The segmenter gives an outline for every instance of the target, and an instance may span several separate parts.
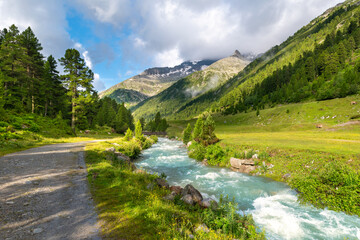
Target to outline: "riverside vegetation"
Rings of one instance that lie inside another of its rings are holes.
[[[304,203],[310,203],[318,207],[341,211],[351,214],[360,215],[359,180],[359,169],[360,151],[358,147],[359,137],[358,122],[337,126],[336,122],[342,122],[341,117],[350,120],[352,114],[357,107],[350,104],[354,98],[330,100],[318,103],[311,103],[287,105],[261,111],[259,116],[255,111],[226,117],[222,116],[214,116],[217,127],[215,132],[221,140],[218,144],[206,146],[195,140],[189,147],[189,156],[200,161],[206,158],[209,165],[225,167],[230,167],[229,159],[232,157],[244,159],[251,159],[255,155],[255,163],[258,169],[252,174],[258,174],[270,177],[279,181],[284,181],[299,192],[299,199]],[[191,125],[195,126],[192,137],[196,136],[195,127],[203,120],[198,119],[196,123],[192,122],[171,122],[170,134],[180,136],[180,128],[184,129],[183,135],[184,143],[190,141]],[[326,122],[327,129],[315,129],[316,121],[320,121],[324,112],[314,111],[314,107],[323,108],[326,114],[337,115],[341,119],[329,118]],[[242,125],[234,126],[234,122],[242,121]],[[289,117],[298,119],[293,119],[297,124],[289,122]],[[269,124],[268,120],[273,118],[273,122]],[[337,107],[343,111],[336,111]]]
[[[117,158],[113,152],[105,151],[106,148],[114,148],[132,159],[136,158],[142,149],[149,147],[157,141],[156,137],[145,137],[139,133],[140,122],[137,122],[134,138],[128,130],[127,137],[114,139],[104,142],[89,144],[86,148],[86,162],[89,173],[88,177],[91,189],[99,214],[102,224],[102,235],[106,238],[145,239],[188,239],[192,238],[199,239],[264,239],[264,233],[258,233],[251,216],[241,216],[236,213],[237,205],[225,198],[221,200],[217,209],[203,209],[198,206],[187,205],[179,198],[175,198],[174,202],[163,200],[164,196],[170,193],[169,189],[158,187],[149,187],[159,175],[149,174],[140,169],[135,170],[129,162]]]

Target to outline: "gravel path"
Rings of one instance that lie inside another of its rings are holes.
[[[7,155],[0,158],[0,239],[99,239],[99,227],[96,214],[87,183],[83,149],[87,141],[78,143],[72,143],[49,145]]]

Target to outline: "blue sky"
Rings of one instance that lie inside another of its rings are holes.
[[[285,40],[291,35],[314,18],[341,1],[337,0],[183,0],[56,0],[49,1],[38,0],[0,0],[0,27],[3,28],[15,23],[21,31],[30,26],[38,37],[44,48],[43,53],[47,56],[52,53],[56,58],[60,58],[67,48],[77,48],[95,73],[95,88],[100,91],[141,72],[147,68],[159,66],[173,66],[187,60],[216,59],[230,55],[237,49],[244,53],[260,53]]]

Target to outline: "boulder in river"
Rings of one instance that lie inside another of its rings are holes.
[[[194,201],[192,195],[188,194],[186,194],[180,199],[183,201],[187,204],[192,205],[194,205]]]
[[[175,192],[177,194],[175,195],[180,195],[183,189],[184,188],[182,188],[179,186],[171,186],[170,189],[171,192]]]
[[[256,169],[254,160],[248,159],[243,159],[231,158],[230,161],[231,166],[231,170],[238,172],[245,173],[250,173],[250,172],[255,170]]]
[[[156,177],[155,182],[159,187],[169,188],[169,184],[165,179],[161,178],[157,178]]]
[[[196,189],[190,184],[186,185],[184,189],[183,189],[181,194],[183,195],[181,196],[190,195],[192,197],[193,201],[200,203],[203,199],[203,198],[200,192]]]

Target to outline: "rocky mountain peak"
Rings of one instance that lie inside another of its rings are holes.
[[[241,53],[237,50],[235,50],[234,55],[233,53],[232,57],[236,57],[242,59],[244,58]]]

